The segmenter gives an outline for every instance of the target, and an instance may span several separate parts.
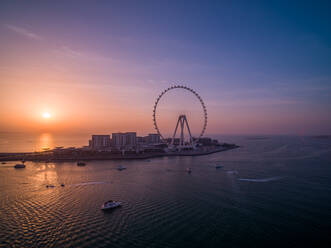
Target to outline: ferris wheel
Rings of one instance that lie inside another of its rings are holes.
[[[182,114],[178,116],[177,124],[176,125],[173,135],[171,139],[171,142],[167,141],[160,131],[157,120],[157,115],[158,105],[162,97],[170,91],[174,91],[179,89],[183,89],[194,95],[199,101],[203,111],[203,116],[200,117],[203,119],[203,125],[202,130],[201,130],[197,139],[198,140],[203,136],[207,126],[207,110],[205,105],[202,99],[198,93],[192,89],[186,86],[180,85],[175,85],[168,88],[161,92],[161,93],[157,98],[154,105],[153,110],[153,121],[154,127],[162,140],[172,146],[174,145],[174,142],[179,125],[180,127],[180,133],[179,146],[183,147],[187,146],[195,148],[195,141],[192,136],[188,121],[186,115]],[[185,143],[184,138],[184,131],[185,125],[189,135],[189,144]]]

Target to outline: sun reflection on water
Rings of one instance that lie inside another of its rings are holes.
[[[55,169],[55,164],[42,164],[44,165],[40,165],[37,169],[36,168],[37,172],[34,177],[34,180],[45,183],[56,183],[58,178],[57,172]]]
[[[44,133],[40,135],[38,139],[37,148],[36,146],[37,151],[47,150],[53,148],[54,146],[54,142],[52,134],[48,133]]]

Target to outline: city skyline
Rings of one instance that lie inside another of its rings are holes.
[[[329,100],[331,94],[330,49],[331,39],[329,29],[330,20],[327,2],[312,6],[305,2],[295,3],[271,2],[258,4],[241,2],[235,5],[223,2],[211,2],[204,4],[196,2],[146,2],[142,4],[133,1],[118,3],[103,0],[97,3],[67,1],[59,3],[48,1],[2,1],[0,11],[0,56],[0,105],[0,115],[6,117],[0,119],[0,132],[99,133],[132,130],[145,134],[153,132],[152,107],[158,93],[173,84],[184,84],[196,89],[203,98],[208,109],[209,121],[206,134],[283,134],[306,135],[331,134],[331,108]]]

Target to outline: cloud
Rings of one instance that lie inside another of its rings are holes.
[[[10,30],[27,38],[35,40],[41,40],[42,38],[41,36],[27,29],[13,25],[6,24],[5,27]]]
[[[73,59],[77,59],[82,60],[100,62],[105,62],[120,63],[121,61],[113,59],[113,58],[102,55],[95,53],[82,50],[73,49],[70,47],[63,45],[61,46],[59,46],[55,49],[52,51],[57,55],[62,56],[69,57]]]
[[[81,52],[76,50],[74,50],[66,46],[61,46],[61,47],[54,50],[55,53],[59,55],[68,56],[72,58],[81,58],[85,55]]]

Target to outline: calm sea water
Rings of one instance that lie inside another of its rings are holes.
[[[46,148],[53,148],[58,146],[71,147],[79,147],[83,146],[88,145],[88,141],[92,135],[88,134],[74,134],[66,135],[47,133],[39,133],[35,134],[21,133],[8,133],[0,132],[0,153],[11,152],[28,152],[41,151]]]
[[[77,167],[75,163],[38,163],[28,162],[25,169],[18,170],[13,168],[14,163],[0,164],[0,246],[7,247],[322,247],[329,247],[331,228],[331,139],[325,139],[288,137],[269,137],[265,139],[253,139],[245,137],[228,137],[224,141],[233,142],[243,146],[239,149],[200,157],[176,157],[134,161],[91,161],[84,167]],[[100,204],[109,199],[121,201],[123,206],[110,212],[100,211]],[[220,160],[224,168],[216,170],[214,165]],[[123,171],[115,170],[120,163],[128,169]],[[187,166],[192,168],[192,174],[185,173]],[[46,184],[54,184],[56,188],[46,188]],[[65,184],[63,188],[58,185]]]

